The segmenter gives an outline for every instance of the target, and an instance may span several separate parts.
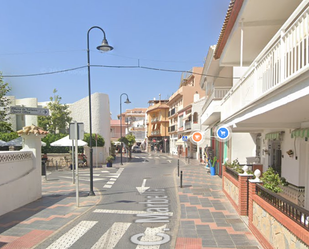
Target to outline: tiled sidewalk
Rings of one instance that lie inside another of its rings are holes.
[[[80,188],[80,194],[79,207],[76,206],[75,186],[71,182],[55,179],[42,180],[42,197],[40,199],[4,215],[0,216],[0,249],[28,249],[38,244],[60,228],[67,224],[96,204],[100,200],[101,196],[88,196],[89,186],[81,183],[79,184]]]
[[[176,249],[200,249],[223,248],[252,249],[257,249],[261,247],[244,222],[227,199],[222,191],[222,181],[220,177],[210,175],[203,165],[191,165],[195,163],[191,161],[190,165],[186,165],[180,168],[183,172],[183,188],[178,187],[179,198],[181,206],[181,219],[176,244]]]

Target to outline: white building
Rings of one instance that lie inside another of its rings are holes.
[[[232,130],[233,136],[239,134],[247,136],[245,140],[240,139],[235,143],[225,144],[225,152],[231,156],[230,161],[236,159],[233,154],[238,143],[237,151],[245,149],[248,157],[257,156],[263,165],[263,170],[272,167],[290,183],[301,189],[305,188],[305,198],[299,201],[299,205],[309,208],[309,115],[308,109],[309,101],[309,49],[309,19],[308,0],[279,0],[265,1],[237,0],[231,2],[217,45],[213,53],[211,66],[206,73],[220,76],[222,71],[227,70],[224,75],[227,83],[231,88],[218,105],[221,114],[216,118],[221,122],[217,125],[227,125]],[[207,123],[210,116],[210,103],[202,117],[203,123]],[[217,71],[211,71],[213,66],[217,66]]]
[[[103,158],[106,158],[109,152],[110,144],[110,107],[109,98],[107,94],[99,93],[95,93],[91,95],[92,118],[92,133],[101,135],[105,139],[104,153]],[[72,104],[68,104],[71,112],[70,116],[71,116],[73,120],[84,123],[84,130],[86,133],[90,133],[89,124],[89,99],[90,98],[86,97]],[[32,124],[37,125],[37,116],[33,115],[10,115],[10,121],[12,125],[13,130],[18,130],[23,128],[21,127],[32,125]],[[11,101],[10,105],[15,106],[38,107],[45,107],[48,102],[38,102],[36,98],[31,98],[17,99],[13,96],[9,96],[10,101]],[[95,156],[94,154],[94,162],[95,160]],[[98,161],[104,161],[102,159]]]

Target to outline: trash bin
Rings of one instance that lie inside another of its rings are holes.
[[[42,165],[41,170],[42,174],[41,172],[42,177],[44,175],[45,177],[46,173],[46,162],[44,161],[42,161]]]

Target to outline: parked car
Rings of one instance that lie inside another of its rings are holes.
[[[132,152],[139,153],[141,153],[142,152],[140,147],[138,146],[133,146]]]

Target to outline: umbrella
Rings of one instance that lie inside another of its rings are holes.
[[[19,137],[17,138],[4,143],[2,146],[22,146],[22,137]],[[41,146],[46,146],[46,143],[42,141],[41,142]]]
[[[52,146],[72,146],[72,141],[73,140],[69,139],[69,135],[67,136],[62,138],[50,144]],[[78,146],[84,146],[88,145],[85,141],[79,140],[78,141]]]
[[[4,141],[0,140],[0,146],[7,146],[5,144],[7,143]]]

